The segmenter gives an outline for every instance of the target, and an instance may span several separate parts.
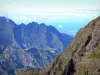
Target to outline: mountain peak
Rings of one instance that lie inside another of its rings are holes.
[[[19,24],[22,25],[26,25],[23,23]]]
[[[100,17],[99,17],[95,19],[90,22],[89,23],[88,25],[83,28],[81,28],[75,37],[75,38],[72,42],[67,48],[65,53],[56,57],[56,58],[50,67],[46,70],[46,69],[42,71],[38,71],[37,73],[40,75],[99,75],[100,73]],[[29,72],[31,71],[27,72],[27,74],[26,73],[22,73],[22,74],[26,74],[26,75],[29,73],[33,74],[34,72],[35,74],[35,71],[33,71]],[[21,75],[21,73],[17,74],[20,75]],[[36,73],[35,75],[37,75]]]
[[[0,20],[2,23],[5,22],[9,22],[9,19],[5,17],[1,16],[0,15]]]
[[[11,20],[4,17],[1,17],[0,20],[0,60],[0,74],[3,75],[3,73],[8,73],[9,75],[11,74],[15,74],[15,71],[23,71],[31,69],[41,69],[47,67],[52,61],[55,57],[57,55],[63,52],[63,49],[71,42],[68,40],[72,40],[74,38],[69,38],[69,35],[66,35],[66,36],[61,33],[55,28],[52,25],[51,29],[50,27],[45,25],[44,23],[40,24],[39,24],[35,22],[30,23],[27,25],[23,24],[23,23],[19,25],[16,24]],[[66,38],[68,39],[65,39]],[[64,42],[65,41],[67,42]]]

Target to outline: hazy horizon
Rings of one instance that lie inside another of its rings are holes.
[[[40,23],[45,23],[47,25],[51,25],[57,28],[60,32],[65,33],[72,35],[75,35],[78,30],[84,26],[87,25],[88,22],[97,17],[100,16],[100,7],[99,0],[83,0],[85,1],[76,0],[72,1],[74,0],[67,1],[69,0],[58,0],[60,1],[54,0],[56,1],[52,0],[47,0],[49,1],[43,0],[24,0],[26,1],[22,0],[21,1],[19,0],[15,1],[11,0],[5,1],[7,0],[2,0],[4,1],[0,1],[0,14],[1,16],[5,16],[11,19],[16,23],[18,24],[23,23],[28,24],[30,22],[34,21]]]

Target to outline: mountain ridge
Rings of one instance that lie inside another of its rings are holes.
[[[52,64],[49,68],[43,70],[37,71],[29,71],[16,74],[18,75],[22,75],[20,74],[29,75],[27,74],[33,75],[31,74],[36,75],[81,75],[79,74],[84,75],[100,75],[100,63],[99,65],[100,61],[100,16],[95,19],[89,22],[85,27],[80,29],[78,33],[76,34],[75,38],[72,42],[67,48],[65,52],[65,53],[62,54],[56,57]]]
[[[47,67],[52,61],[55,57],[56,56],[63,52],[63,50],[68,43],[73,39],[71,36],[67,35],[61,33],[52,26],[47,26],[43,23],[39,25],[38,23],[34,22],[30,23],[27,25],[23,24],[23,23],[20,25],[15,24],[13,21],[5,17],[0,17],[0,60],[0,74],[4,75],[6,74],[10,75],[11,74],[15,74],[17,72],[26,71],[32,69],[42,69]],[[64,42],[65,38],[67,38],[67,42]],[[7,67],[8,65],[9,67],[9,68]]]

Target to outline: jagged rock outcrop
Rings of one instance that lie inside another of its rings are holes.
[[[55,59],[50,67],[41,73],[41,71],[38,71],[38,74],[33,74],[36,71],[30,71],[22,73],[18,73],[17,75],[22,75],[20,74],[29,75],[27,74],[32,75],[32,74],[34,75],[100,75],[100,17],[99,17],[95,19],[90,22],[89,23],[88,25],[83,28],[80,29],[75,38],[72,42],[67,48],[65,53],[60,55]]]

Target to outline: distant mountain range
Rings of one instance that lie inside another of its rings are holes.
[[[100,75],[100,16],[95,19],[89,22],[85,27],[80,29],[78,33],[76,34],[75,38],[72,42],[67,48],[65,52],[65,53],[62,54],[56,57],[51,66],[46,69],[42,70],[36,70],[25,72],[19,73],[16,75]]]
[[[47,67],[52,61],[55,57],[56,56],[64,52],[64,51],[66,47],[73,39],[74,38],[69,35],[65,34],[59,32],[56,28],[52,26],[48,26],[43,23],[41,24],[39,24],[35,22],[30,23],[27,25],[23,24],[23,23],[19,25],[16,24],[11,20],[5,17],[0,17],[0,74],[2,75],[6,75],[15,74],[17,72],[24,71],[32,69],[42,69]]]

